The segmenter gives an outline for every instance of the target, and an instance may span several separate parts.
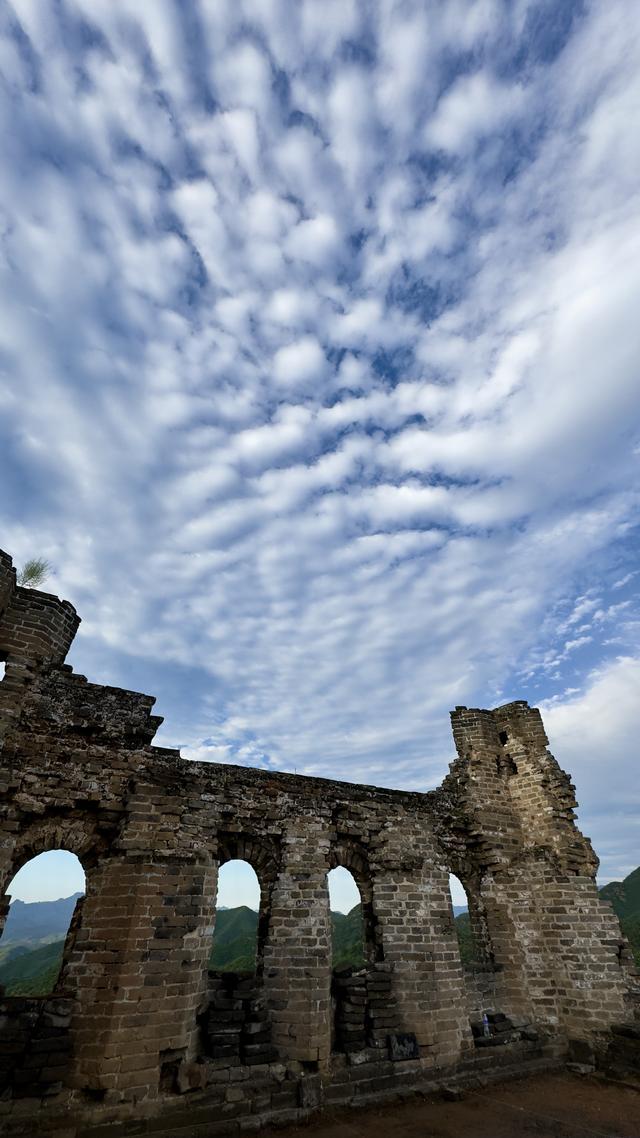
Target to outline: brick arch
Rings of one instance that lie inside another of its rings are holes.
[[[100,885],[96,884],[94,871],[112,854],[114,840],[119,828],[116,822],[107,828],[103,823],[99,829],[96,813],[74,808],[69,810],[51,810],[33,819],[24,826],[12,846],[4,851],[5,856],[0,863],[0,937],[3,931],[10,904],[10,898],[7,894],[8,887],[18,871],[34,858],[44,853],[59,849],[76,855],[85,874],[85,896],[78,899],[65,940],[62,964],[55,991],[66,987],[69,980],[69,965],[74,953],[76,939],[81,927],[86,903],[96,904]]]
[[[489,919],[483,895],[483,870],[481,866],[474,865],[472,859],[466,857],[462,859],[455,858],[448,865],[449,872],[457,877],[466,894],[470,926],[478,957],[478,961],[483,967],[492,968],[495,962]]]
[[[232,860],[243,860],[251,866],[256,874],[260,888],[260,901],[258,918],[256,968],[258,974],[262,973],[264,949],[270,928],[272,895],[280,864],[280,852],[279,843],[271,836],[258,836],[232,831],[222,832],[217,834],[217,853],[220,867]]]
[[[34,859],[46,853],[58,850],[76,855],[85,876],[85,895],[89,887],[89,871],[98,859],[98,852],[88,836],[79,834],[75,828],[44,825],[39,819],[24,831],[2,872],[0,904],[0,940],[11,903],[10,885],[17,873]],[[81,896],[76,901],[65,935],[61,967],[52,993],[58,993],[66,989],[68,980],[68,966],[73,954],[77,935],[80,927],[85,896]]]
[[[339,834],[329,850],[328,865],[329,871],[339,867],[345,868],[352,874],[360,893],[362,909],[363,931],[363,943],[365,959],[372,961],[381,961],[383,957],[382,942],[373,905],[373,884],[368,855],[365,845],[359,838],[346,834]]]
[[[99,831],[94,817],[84,814],[50,814],[35,819],[22,829],[5,862],[0,871],[0,891],[4,894],[9,884],[18,871],[35,857],[47,852],[59,849],[76,854],[89,881],[89,873],[109,851],[112,845],[113,835],[107,835],[103,829]]]
[[[329,857],[330,869],[342,866],[348,869],[353,875],[360,888],[362,884],[365,888],[371,879],[368,854],[362,842],[351,835],[339,835],[330,848]]]
[[[223,865],[230,860],[243,860],[249,863],[255,871],[261,886],[271,886],[277,875],[279,864],[279,849],[272,837],[258,837],[242,833],[228,832],[219,832],[217,844],[219,865]]]

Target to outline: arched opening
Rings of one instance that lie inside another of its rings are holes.
[[[391,973],[384,961],[373,906],[373,890],[366,852],[358,841],[348,838],[338,843],[331,853],[333,867],[327,875],[332,927],[332,1050],[340,1053],[363,1054],[367,1047],[386,1047],[389,1033],[398,1027]]]
[[[480,876],[474,873],[465,878],[464,885],[460,878],[451,872],[449,876],[450,891],[454,920],[462,964],[465,969],[493,969],[494,965],[492,948],[481,884]]]
[[[450,890],[454,919],[463,969],[467,1008],[475,1045],[479,1047],[505,1044],[513,1040],[514,1023],[501,1010],[504,993],[502,970],[496,968],[483,890],[481,873],[471,871],[464,884],[457,876],[450,874]]]
[[[364,967],[366,954],[363,921],[363,910],[361,893],[351,872],[343,866],[337,866],[327,874],[332,927],[332,968],[337,969],[353,968],[358,969]]]
[[[462,967],[469,968],[477,967],[485,963],[482,941],[478,941],[477,932],[477,921],[478,915],[473,903],[473,899],[469,900],[467,891],[456,874],[449,873],[449,888],[451,895],[451,904],[453,908],[453,922],[456,927],[456,932]]]
[[[63,963],[68,959],[80,916],[80,902],[85,892],[85,873],[77,856],[67,850],[55,849],[37,855],[23,865],[8,884],[4,900],[10,902],[0,942],[0,984],[7,996],[44,996],[53,992],[58,984]]]
[[[271,1024],[262,988],[263,952],[269,922],[272,861],[270,853],[238,835],[220,837],[220,857],[227,857],[219,869],[215,927],[209,962],[207,1007],[200,1016],[202,1054],[209,1058],[223,1060],[231,1066],[237,1063],[252,1064],[274,1062],[278,1054],[271,1041]],[[250,863],[241,857],[228,855],[242,852],[250,854],[264,877],[262,889],[258,876]]]
[[[459,878],[450,873],[449,882],[454,920],[462,967],[470,967],[477,963],[478,952],[469,909],[469,901],[467,893]]]
[[[250,864],[242,859],[230,859],[222,865],[219,872],[215,927],[209,963],[210,969],[220,972],[255,972],[257,963],[258,933],[261,893],[258,877]]]

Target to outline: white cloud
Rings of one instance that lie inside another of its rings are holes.
[[[247,199],[245,217],[251,231],[254,235],[268,239],[279,240],[296,221],[296,211],[294,207],[275,194],[263,189],[257,191]]]
[[[380,326],[383,319],[383,305],[378,297],[367,299],[360,299],[353,304],[349,310],[335,319],[333,325],[333,337],[336,343],[353,348],[379,341]]]
[[[331,216],[319,215],[308,220],[302,221],[290,232],[286,244],[286,250],[290,256],[305,261],[314,266],[322,267],[330,263],[336,254],[339,243],[339,235],[335,221]]]
[[[214,78],[216,91],[225,107],[249,107],[263,112],[270,99],[271,73],[268,60],[255,44],[245,40],[217,55]]]
[[[370,78],[363,68],[349,67],[339,70],[333,82],[328,101],[329,120],[332,134],[332,150],[348,188],[352,191],[358,189],[361,193],[374,160],[375,106]]]
[[[484,72],[477,72],[461,78],[442,97],[433,116],[429,121],[426,131],[427,142],[434,147],[453,152],[461,152],[480,138],[489,134],[522,111],[525,96],[522,88],[516,84],[506,86]]]
[[[241,459],[260,466],[278,462],[296,453],[309,444],[312,425],[310,413],[301,407],[285,407],[280,412],[276,419],[270,423],[249,428],[234,435],[232,452]]]
[[[638,864],[637,818],[640,807],[640,794],[637,789],[638,743],[640,736],[640,658],[623,657],[599,667],[590,676],[583,692],[549,701],[541,707],[551,746],[562,766],[570,772],[577,788],[580,824],[593,840],[597,852],[601,852],[600,876],[603,881],[622,878]]]
[[[281,348],[275,354],[273,364],[273,373],[276,380],[279,384],[289,389],[304,388],[320,381],[326,368],[326,359],[321,347],[314,336],[305,336],[296,342]]]
[[[220,744],[209,743],[191,747],[184,747],[182,753],[184,758],[194,761],[201,762],[227,763],[234,760],[230,744]]]
[[[302,292],[298,289],[283,288],[276,291],[270,298],[267,305],[266,314],[269,319],[285,326],[305,325],[307,321],[312,320],[317,308],[317,301],[315,295],[312,291]]]
[[[55,589],[70,596],[84,617],[73,660],[99,679],[158,689],[164,739],[186,744],[189,755],[425,788],[440,780],[451,752],[449,706],[567,693],[550,705],[561,763],[586,778],[571,724],[618,697],[627,708],[629,666],[608,664],[612,652],[634,659],[639,627],[633,574],[638,493],[638,264],[637,120],[640,26],[622,0],[584,8],[558,59],[539,53],[525,27],[527,5],[447,0],[432,20],[428,6],[414,2],[256,3],[200,5],[195,34],[178,4],[75,0],[99,36],[70,38],[54,9],[22,0],[14,8],[32,47],[18,57],[7,25],[0,36],[14,85],[0,112],[6,158],[0,169],[0,355],[2,544],[22,558],[40,552],[55,564]],[[621,864],[631,848],[604,814],[596,833],[610,863]],[[610,768],[594,758],[585,797],[594,802]],[[553,21],[538,34],[561,35]]]
[[[222,117],[223,127],[236,152],[239,161],[242,165],[248,176],[255,180],[259,174],[259,155],[260,147],[256,113],[251,110],[236,109],[225,113]]]
[[[227,233],[219,210],[219,197],[213,185],[206,178],[184,183],[175,190],[172,196],[173,204],[186,232],[191,239],[212,280],[222,285],[225,281],[224,264],[224,257],[227,247]]]
[[[301,7],[301,32],[306,52],[310,58],[321,56],[328,60],[334,55],[341,41],[357,35],[358,28],[362,20],[362,11],[354,0],[327,0],[320,6],[313,0],[303,0]]]

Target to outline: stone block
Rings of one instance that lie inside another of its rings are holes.
[[[389,1056],[392,1061],[399,1061],[419,1058],[419,1049],[417,1040],[415,1034],[411,1033],[391,1033],[388,1037],[388,1044]]]

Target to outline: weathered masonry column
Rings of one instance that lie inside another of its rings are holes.
[[[451,830],[452,847],[450,854],[452,868],[463,878],[476,881],[477,900],[485,916],[490,944],[484,945],[495,968],[495,981],[502,1011],[539,1020],[540,1011],[535,1008],[536,1001],[545,1001],[546,1017],[552,1023],[555,1015],[555,1000],[550,996],[546,964],[546,950],[537,918],[531,913],[530,868],[521,864],[523,838],[520,823],[514,812],[509,790],[514,767],[502,746],[492,711],[461,708],[452,713],[453,732],[459,756],[438,794],[446,798],[451,794],[455,825]]]
[[[270,927],[264,953],[264,990],[270,1008],[274,1043],[280,1050],[283,1057],[322,1065],[328,1061],[331,1048],[331,930],[328,889],[326,877],[329,839],[324,823],[306,816],[288,822],[282,841],[282,865],[273,890]]]
[[[76,1060],[73,1085],[99,1092],[111,1092],[108,1099],[156,1097],[164,1068],[192,1058],[196,1029],[196,1013],[203,996],[210,939],[210,899],[215,886],[215,868],[181,862],[114,857],[94,871],[68,971],[68,980],[78,993],[78,1014],[73,1026]]]
[[[465,986],[452,914],[447,872],[435,850],[435,844],[416,819],[403,818],[399,825],[388,831],[384,845],[372,862],[374,912],[381,932],[384,960],[392,965],[393,987],[404,1031],[415,1033],[423,1061],[429,1064],[445,1065],[456,1061],[473,1046],[466,1007]]]
[[[595,877],[598,862],[588,840],[578,831],[574,819],[575,798],[573,785],[549,752],[539,711],[520,701],[489,712],[458,707],[451,717],[459,756],[442,788],[445,792],[453,783],[466,820],[469,868],[482,866],[480,886],[493,953],[506,1009],[512,1012],[522,1012],[574,1035],[587,1036],[624,1018],[630,959],[616,917],[598,896]]]

